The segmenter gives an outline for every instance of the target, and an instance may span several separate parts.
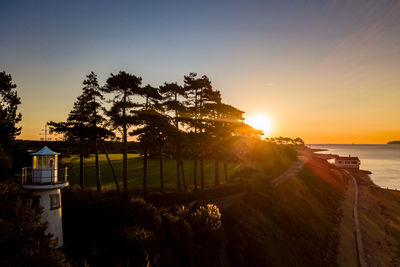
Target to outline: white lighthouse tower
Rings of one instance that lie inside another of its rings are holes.
[[[63,246],[62,210],[61,207],[61,191],[60,189],[69,185],[67,178],[67,168],[61,169],[58,168],[58,153],[51,150],[46,146],[40,150],[31,154],[33,157],[33,164],[32,168],[22,168],[22,186],[24,189],[32,191],[34,197],[34,205],[39,205],[43,207],[42,220],[43,221],[47,222],[47,229],[46,233],[50,233],[59,240],[57,248]]]

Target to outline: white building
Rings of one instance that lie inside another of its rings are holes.
[[[358,157],[353,157],[349,155],[348,157],[336,156],[335,159],[335,165],[340,168],[355,169],[359,169],[360,163],[360,161]]]
[[[51,150],[46,146],[37,152],[31,154],[33,157],[33,164],[32,168],[22,168],[22,188],[32,191],[32,192],[35,197],[33,204],[43,206],[42,221],[47,222],[47,228],[46,233],[51,233],[54,237],[58,239],[58,247],[63,246],[62,210],[61,207],[61,188],[68,186],[69,182],[67,180],[67,168],[60,170],[58,167],[58,153]]]

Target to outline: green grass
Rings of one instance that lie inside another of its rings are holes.
[[[229,209],[224,213],[224,226],[230,246],[229,252],[231,257],[237,266],[336,266],[337,250],[339,242],[338,230],[338,214],[344,186],[339,178],[333,175],[327,167],[321,166],[316,163],[309,163],[295,177],[276,187],[266,185],[256,184],[252,179],[251,189],[240,199],[233,203]]]
[[[143,158],[138,154],[128,154],[128,188],[132,190],[141,190],[143,179]],[[111,169],[107,161],[105,154],[100,154],[99,156],[101,179],[102,187],[107,190],[115,189],[115,184],[113,180]],[[166,190],[176,190],[176,160],[172,159],[164,159],[164,181]],[[94,154],[89,157],[84,159],[84,177],[85,175],[84,186],[87,189],[96,189],[95,160]],[[79,155],[74,155],[62,160],[62,164],[68,166],[68,178],[71,184],[79,185]],[[159,159],[149,159],[148,164],[148,187],[151,189],[156,189],[160,187],[159,165]],[[206,188],[214,183],[214,161],[204,160],[204,170],[205,182]],[[122,187],[122,154],[110,154],[109,156],[115,171],[121,187]],[[193,160],[184,160],[184,168],[187,186],[189,190],[193,188],[193,177],[194,173]],[[232,175],[240,168],[239,164],[228,163],[228,175]],[[220,162],[219,174],[221,183],[224,182],[223,164]],[[198,161],[197,173],[198,185],[200,185],[200,162]]]

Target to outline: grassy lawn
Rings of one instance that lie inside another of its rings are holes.
[[[143,158],[138,154],[128,154],[128,189],[139,190],[142,188],[143,174]],[[176,190],[176,161],[172,159],[164,159],[164,181],[166,190]],[[99,156],[102,187],[105,189],[115,189],[115,184],[113,180],[111,169],[107,161],[105,154],[100,154]],[[84,173],[85,177],[84,186],[87,189],[96,189],[95,164],[94,154],[89,157],[84,159]],[[79,155],[74,155],[62,160],[62,164],[68,166],[68,178],[71,184],[79,184]],[[160,187],[159,168],[159,159],[149,159],[148,166],[148,187],[156,189]],[[205,160],[204,163],[204,174],[206,187],[213,184],[214,180],[214,161]],[[122,189],[122,154],[110,154],[110,159],[114,168]],[[193,164],[193,160],[184,160],[186,182],[189,189],[193,188],[193,177],[194,171]],[[234,174],[239,167],[238,164],[229,163],[228,166],[228,175]],[[220,182],[224,184],[224,175],[222,162],[220,162]],[[197,175],[198,179],[198,185],[200,185],[200,162],[198,161]]]

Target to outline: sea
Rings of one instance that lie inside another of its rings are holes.
[[[377,185],[383,188],[395,189],[400,190],[400,145],[388,145],[390,144],[382,145],[361,145],[351,144],[347,145],[319,144],[314,144],[310,145],[306,145],[312,148],[322,149],[326,149],[327,151],[319,153],[328,153],[337,154],[341,156],[346,156],[350,155],[359,157],[361,162],[360,169],[372,172],[370,176],[373,182]]]

